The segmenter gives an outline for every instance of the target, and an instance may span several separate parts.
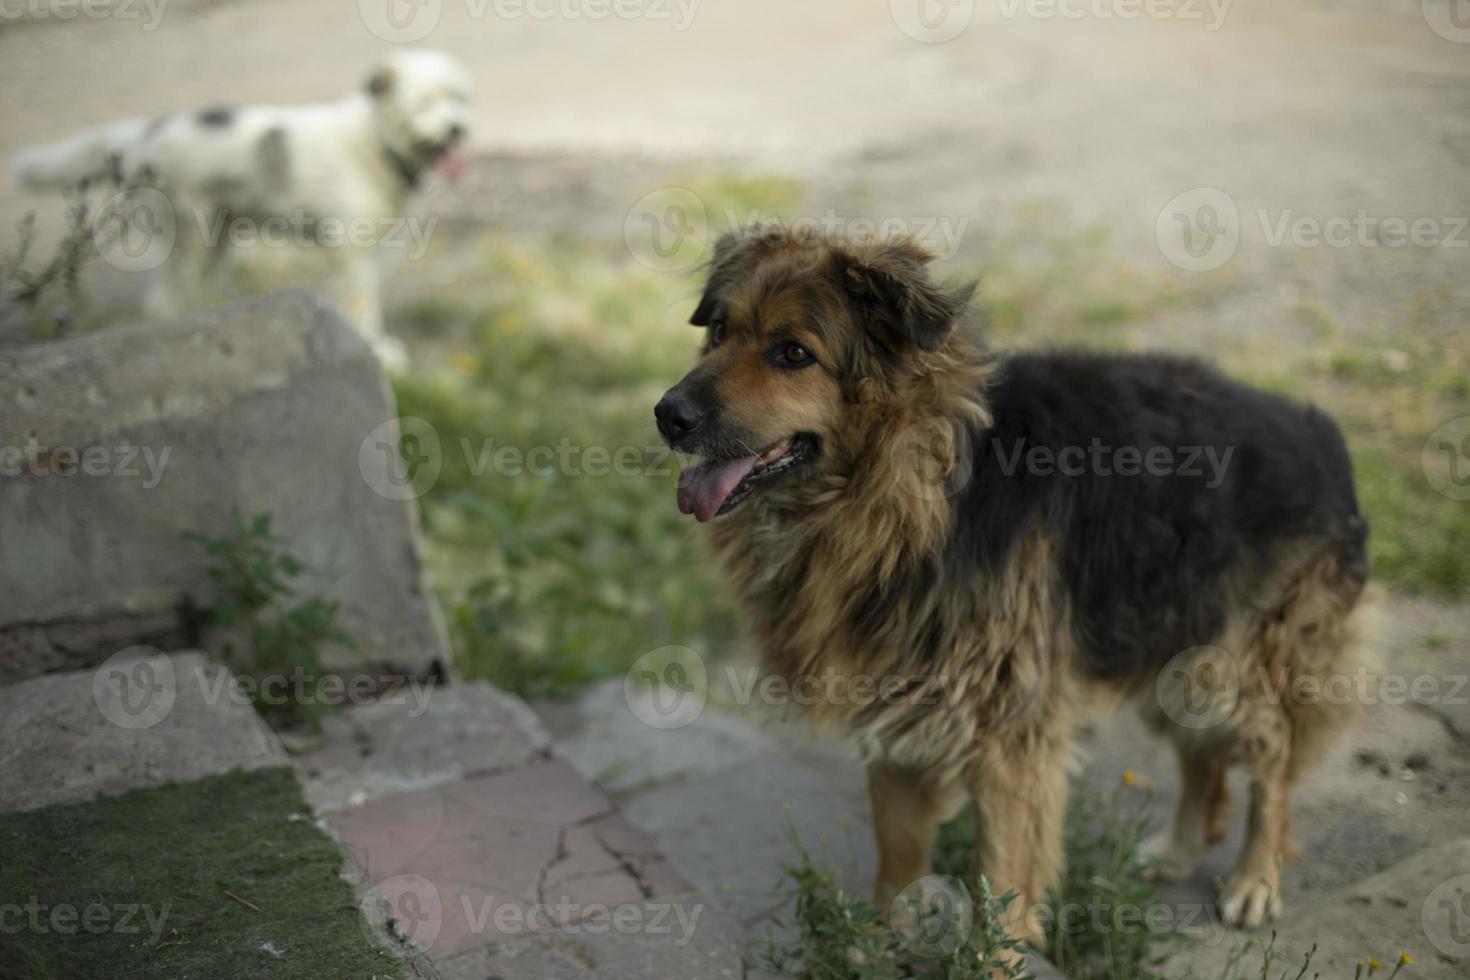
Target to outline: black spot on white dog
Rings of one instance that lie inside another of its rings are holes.
[[[291,175],[289,137],[285,128],[277,126],[265,131],[258,139],[255,148],[256,162],[262,178],[262,187],[280,190],[290,185]]]
[[[207,128],[224,128],[230,126],[234,121],[236,110],[231,107],[213,107],[199,112],[196,119],[200,125]]]

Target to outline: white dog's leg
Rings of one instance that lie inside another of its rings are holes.
[[[176,218],[174,241],[172,247],[162,263],[152,274],[144,300],[144,312],[152,318],[171,318],[202,305],[201,300],[205,293],[206,281],[220,259],[220,251],[226,247],[224,241],[212,243],[205,241],[191,221]],[[175,205],[176,214],[183,215],[188,213],[185,208]]]
[[[346,260],[348,284],[347,314],[366,338],[385,369],[390,373],[398,374],[407,371],[410,361],[403,343],[385,332],[382,315],[380,285],[380,259],[375,245],[350,249]]]

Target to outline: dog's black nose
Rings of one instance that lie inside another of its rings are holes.
[[[670,394],[664,396],[655,406],[655,416],[659,430],[665,438],[672,442],[686,436],[697,428],[704,416],[689,399]]]

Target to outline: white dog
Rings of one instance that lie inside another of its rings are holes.
[[[15,179],[28,189],[63,189],[112,171],[161,192],[172,209],[173,241],[147,291],[147,309],[157,315],[171,315],[183,308],[228,247],[242,242],[241,230],[274,231],[280,240],[303,236],[334,254],[348,278],[348,311],[390,368],[403,365],[403,346],[383,333],[379,294],[379,238],[404,224],[407,197],[425,173],[435,169],[453,180],[463,169],[462,145],[468,123],[469,78],[463,67],[445,53],[405,50],[371,74],[364,91],[332,104],[278,107],[217,108],[147,120],[123,120],[86,131],[65,142],[26,150],[14,162]]]

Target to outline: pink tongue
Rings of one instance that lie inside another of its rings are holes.
[[[444,151],[435,163],[436,170],[452,183],[458,181],[465,171],[466,165],[466,156],[460,148],[454,147]]]
[[[720,461],[706,461],[684,469],[679,478],[677,492],[678,505],[681,513],[693,514],[701,524],[713,517],[736,486],[753,468],[759,457],[753,455],[732,460]]]

